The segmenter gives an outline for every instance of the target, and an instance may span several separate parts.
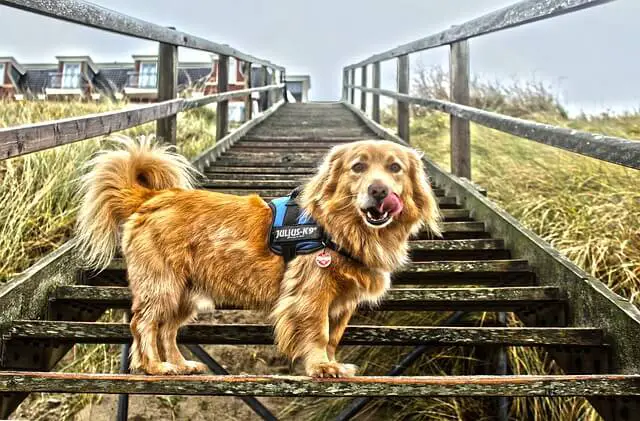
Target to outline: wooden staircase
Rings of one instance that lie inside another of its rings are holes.
[[[123,260],[115,260],[108,270],[96,275],[81,272],[73,284],[62,283],[49,291],[46,318],[34,320],[11,320],[2,327],[2,350],[0,354],[0,417],[6,417],[29,392],[274,396],[399,396],[403,397],[508,396],[586,396],[606,419],[621,420],[638,419],[637,400],[640,395],[640,377],[618,367],[616,331],[576,322],[575,312],[585,311],[583,302],[566,288],[566,280],[550,279],[539,265],[524,257],[516,240],[492,236],[496,224],[470,205],[474,202],[456,194],[457,190],[436,178],[434,187],[444,218],[442,239],[429,239],[421,234],[411,242],[412,264],[393,277],[393,288],[379,307],[361,311],[438,311],[457,312],[462,316],[449,326],[396,326],[352,325],[345,331],[343,345],[380,346],[476,346],[499,350],[509,346],[544,347],[565,371],[561,376],[513,376],[494,365],[493,375],[403,377],[399,376],[361,377],[350,379],[313,379],[297,376],[252,376],[216,375],[156,377],[125,374],[51,373],[59,359],[76,343],[127,343],[132,338],[127,324],[95,322],[109,308],[128,308],[130,301]],[[361,139],[380,138],[384,133],[341,102],[310,104],[288,104],[245,135],[206,169],[202,188],[236,194],[258,193],[266,199],[282,196],[311,176],[324,153],[332,146]],[[204,324],[192,324],[180,330],[179,341],[184,344],[272,344],[271,326],[251,324]],[[479,312],[501,313],[515,313],[526,327],[512,327],[499,324],[477,327],[464,317]],[[459,180],[476,200],[483,200],[481,193]]]

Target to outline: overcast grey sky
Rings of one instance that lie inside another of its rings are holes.
[[[288,73],[309,73],[312,81],[311,97],[315,100],[339,99],[342,66],[406,42],[434,33],[509,4],[515,0],[399,0],[389,1],[367,0],[215,0],[98,0],[100,5],[156,23],[169,26],[221,43],[227,43],[240,50],[286,66]],[[619,0],[610,4],[472,40],[470,45],[472,73],[488,79],[510,78],[544,81],[552,84],[572,111],[583,109],[592,113],[606,109],[640,108],[640,58],[638,43],[640,39],[640,0]],[[21,62],[53,62],[56,55],[89,55],[96,61],[130,61],[132,54],[156,54],[157,44],[53,20],[0,6],[0,55],[13,55]],[[420,60],[426,65],[447,65],[447,48],[439,49],[411,56],[412,64]],[[394,85],[394,62],[387,62],[383,67],[383,86],[390,88]],[[180,49],[180,60],[209,60],[207,55],[196,51]]]

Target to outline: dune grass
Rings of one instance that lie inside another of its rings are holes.
[[[9,278],[28,267],[36,260],[57,247],[69,238],[78,204],[74,195],[76,186],[74,182],[80,174],[82,164],[105,143],[105,139],[99,138],[80,142],[0,162],[0,244],[0,283],[6,282]],[[6,127],[116,109],[123,105],[114,103],[57,102],[18,102],[0,101],[0,127]],[[215,143],[215,114],[211,109],[203,108],[178,115],[178,149],[190,158]],[[156,123],[150,123],[128,130],[125,134],[134,135],[154,133]]]

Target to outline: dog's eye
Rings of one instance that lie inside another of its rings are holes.
[[[366,170],[367,167],[365,163],[359,162],[352,166],[352,171],[357,172],[355,173],[360,173]]]
[[[397,173],[401,171],[402,169],[402,167],[397,163],[393,163],[389,166],[389,170],[394,173]]]

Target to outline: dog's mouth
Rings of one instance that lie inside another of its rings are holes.
[[[388,225],[392,221],[394,216],[399,215],[403,208],[403,203],[397,194],[393,193],[384,199],[384,201],[378,206],[372,206],[361,210],[362,215],[368,225],[378,228]]]

